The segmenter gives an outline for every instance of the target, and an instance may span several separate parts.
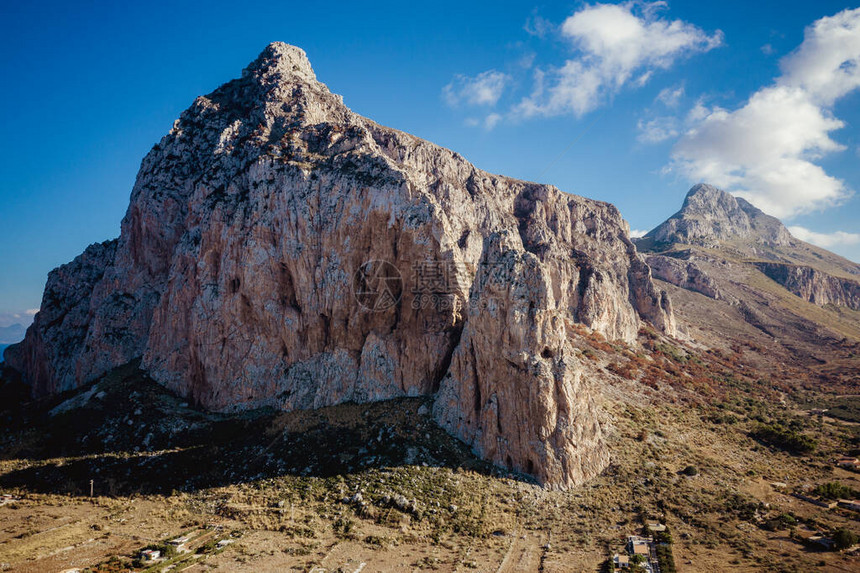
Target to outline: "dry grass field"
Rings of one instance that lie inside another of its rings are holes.
[[[627,348],[582,331],[579,349],[603,374],[603,408],[611,428],[612,465],[598,478],[572,491],[552,491],[484,463],[432,423],[427,400],[418,398],[364,405],[349,404],[311,412],[255,412],[233,417],[198,411],[143,376],[133,364],[116,371],[92,387],[42,403],[12,407],[23,398],[14,382],[4,384],[4,425],[9,428],[0,441],[0,492],[15,497],[0,508],[0,569],[12,571],[374,571],[595,572],[605,570],[608,556],[622,550],[627,535],[641,533],[646,520],[659,520],[669,527],[676,571],[857,571],[860,559],[847,552],[814,549],[800,539],[804,532],[860,531],[860,512],[819,507],[790,495],[832,481],[860,491],[860,475],[834,467],[835,456],[858,449],[859,426],[834,417],[810,414],[796,404],[829,398],[804,389],[793,394],[784,382],[764,380],[745,364],[757,358],[750,350],[709,352],[643,332],[640,346]],[[188,536],[179,551],[156,563],[139,562],[140,550],[151,546],[171,553],[170,540]],[[762,426],[785,428],[782,443],[760,433]]]

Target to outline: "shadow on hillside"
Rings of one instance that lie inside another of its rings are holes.
[[[428,398],[406,398],[369,404],[348,404],[311,411],[284,413],[263,410],[230,417],[194,410],[129,364],[91,386],[46,403],[30,405],[27,413],[14,420],[0,441],[0,487],[47,493],[89,495],[89,480],[93,480],[96,494],[114,496],[190,491],[283,476],[330,477],[360,473],[376,468],[414,466],[465,468],[490,476],[510,474],[476,458],[466,445],[447,434],[433,422]],[[529,482],[529,476],[510,476]]]

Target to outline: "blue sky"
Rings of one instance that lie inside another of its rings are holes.
[[[802,1],[625,3],[545,2],[319,3],[269,2],[73,3],[4,3],[0,9],[0,105],[5,112],[0,131],[0,325],[31,320],[27,310],[38,307],[48,270],[73,258],[90,243],[116,237],[141,158],[194,99],[234,77],[272,40],[295,44],[306,50],[318,76],[356,112],[458,151],[482,169],[556,185],[563,190],[615,203],[635,230],[648,230],[676,211],[690,185],[702,179],[728,188],[781,217],[799,236],[860,261],[860,126],[860,14],[851,3]]]

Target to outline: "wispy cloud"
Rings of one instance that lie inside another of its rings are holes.
[[[536,37],[543,38],[550,34],[555,29],[555,25],[549,20],[541,16],[535,12],[527,20],[524,26],[524,30],[530,35]]]
[[[626,86],[640,87],[648,82],[656,71],[669,68],[679,59],[694,53],[706,52],[722,44],[723,36],[720,31],[709,34],[692,24],[679,20],[662,19],[659,14],[666,6],[665,2],[629,2],[621,4],[598,4],[581,9],[566,19],[561,27],[561,35],[577,53],[577,57],[567,60],[560,68],[547,71],[541,70],[535,77],[535,89],[514,108],[513,113],[521,117],[566,115],[582,116],[608,101]]]
[[[503,118],[502,114],[495,113],[491,113],[482,119],[472,117],[465,120],[465,125],[472,127],[481,127],[489,131],[493,129]]]
[[[673,149],[671,168],[693,181],[709,181],[749,200],[765,211],[779,217],[789,217],[837,205],[852,194],[843,181],[827,173],[816,161],[830,153],[843,150],[844,146],[831,139],[830,133],[843,127],[844,122],[833,116],[833,104],[860,86],[860,8],[819,19],[806,29],[804,40],[798,49],[781,61],[782,74],[770,85],[755,92],[744,105],[734,110],[701,106],[689,117],[693,124]]]
[[[672,108],[677,107],[681,99],[685,94],[685,88],[683,84],[674,87],[666,88],[661,90],[655,99],[655,101],[661,103],[667,107]]]
[[[460,74],[456,76],[450,83],[443,88],[443,96],[449,105],[456,106],[463,104],[477,106],[495,106],[511,79],[507,74],[494,70],[489,70],[472,77]]]
[[[638,134],[636,139],[642,143],[654,144],[678,137],[680,129],[678,119],[672,116],[660,116],[646,121],[641,119],[637,125]]]

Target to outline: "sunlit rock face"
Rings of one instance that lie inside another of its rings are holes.
[[[437,395],[434,413],[440,424],[494,463],[534,474],[545,484],[564,488],[597,474],[608,462],[593,383],[570,343],[573,324],[585,325],[611,339],[633,341],[643,320],[671,334],[674,326],[668,299],[652,285],[650,270],[629,240],[627,225],[612,205],[563,193],[552,187],[481,172],[456,153],[358,116],[316,79],[303,50],[275,42],[235,79],[196,101],[143,160],[118,241],[86,251],[84,258],[54,272],[37,320],[22,344],[9,350],[6,358],[30,380],[36,393],[47,394],[81,385],[137,357],[152,378],[207,408],[224,412],[267,406],[288,410],[419,395]],[[63,312],[67,320],[46,319]]]
[[[747,245],[788,246],[797,242],[779,220],[762,212],[744,199],[736,197],[709,184],[697,184],[691,188],[686,197],[682,209],[660,225],[645,235],[644,239],[657,244],[666,243],[675,243],[699,245],[708,247],[717,246],[730,241],[740,241]]]

